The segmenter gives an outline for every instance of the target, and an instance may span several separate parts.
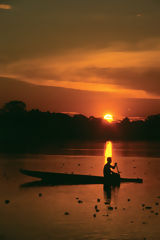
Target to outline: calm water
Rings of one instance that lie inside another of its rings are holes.
[[[144,239],[159,240],[160,238],[160,143],[145,143],[141,142],[131,143],[113,142],[113,160],[118,162],[119,169],[122,177],[140,177],[144,179],[144,184],[139,184],[129,183],[121,184],[120,188],[108,189],[104,190],[102,185],[39,187],[21,187],[21,185],[34,179],[20,174],[18,170],[21,168],[36,170],[86,174],[97,175],[102,175],[104,161],[105,143],[93,144],[84,144],[73,146],[63,149],[62,153],[58,155],[0,155],[0,187],[1,191],[0,196],[0,240],[5,239],[17,240],[22,239],[32,239],[36,240],[47,239],[65,239],[69,240],[74,239],[86,239],[133,240],[140,240]],[[5,204],[5,200],[10,200],[10,204]],[[95,211],[96,204],[99,212]],[[108,209],[109,206],[113,207],[113,210]],[[66,211],[70,215],[64,215]],[[78,200],[83,201],[78,204]],[[41,198],[38,193],[42,194]]]

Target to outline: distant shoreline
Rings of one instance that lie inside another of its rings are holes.
[[[94,116],[88,117],[81,114],[76,114],[72,116],[62,113],[58,113],[42,112],[36,108],[29,111],[26,110],[26,103],[19,101],[13,101],[6,103],[0,111],[0,152],[38,152],[47,149],[50,151],[50,145],[55,152],[57,148],[60,148],[64,145],[79,142],[104,142],[108,140],[117,141],[160,141],[160,114],[149,116],[144,120],[138,120],[132,121],[127,117],[118,122],[109,123],[105,120],[101,118],[95,118]]]

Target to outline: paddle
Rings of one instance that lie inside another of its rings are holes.
[[[116,164],[116,168],[119,175],[120,173],[120,171],[119,171],[117,163]]]

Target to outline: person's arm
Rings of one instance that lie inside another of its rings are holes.
[[[114,166],[110,165],[111,168],[114,169],[116,169],[114,168],[118,165],[117,164],[116,162]]]

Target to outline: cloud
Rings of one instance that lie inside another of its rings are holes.
[[[117,42],[122,43],[117,48],[123,49],[127,46],[130,51],[154,48],[159,44],[160,32],[157,27],[157,22],[160,22],[159,5],[158,1],[138,1],[140,0],[128,1],[124,0],[118,1],[112,0],[104,1],[100,4],[96,1],[86,0],[88,1],[78,1],[68,0],[54,1],[46,0],[45,2],[36,0],[32,1],[21,1],[16,0],[7,2],[11,4],[1,4],[1,7],[6,8],[10,10],[12,7],[19,10],[14,11],[14,15],[10,16],[1,14],[2,19],[0,19],[0,29],[3,28],[3,33],[0,39],[0,50],[1,54],[8,55],[10,59],[17,59],[22,57],[27,58],[48,55],[51,53],[57,54],[79,48],[87,49],[101,49],[109,47],[114,48],[113,44]],[[152,42],[144,43],[151,38],[157,39],[157,43]],[[139,20],[139,16],[144,13],[144,17]],[[14,42],[10,40],[14,38]]]
[[[0,4],[0,9],[7,10],[11,10],[12,8],[12,6],[8,4]]]
[[[0,76],[14,77],[23,81],[33,83],[38,85],[53,86],[84,90],[104,92],[116,93],[124,97],[147,98],[160,98],[160,60],[159,62],[160,51],[139,51],[135,52],[129,51],[118,51],[111,49],[105,49],[102,51],[75,51],[59,56],[45,57],[37,59],[20,60],[12,63],[5,64],[5,66],[1,65]]]
[[[104,84],[111,84],[116,86],[120,88],[141,90],[158,95],[160,95],[160,69],[157,67],[149,67],[151,68],[146,67],[140,68],[136,67],[132,68],[103,68],[92,67],[84,70],[86,77],[91,77],[93,76],[99,78],[99,82],[100,81]],[[84,72],[83,75],[84,77]]]

